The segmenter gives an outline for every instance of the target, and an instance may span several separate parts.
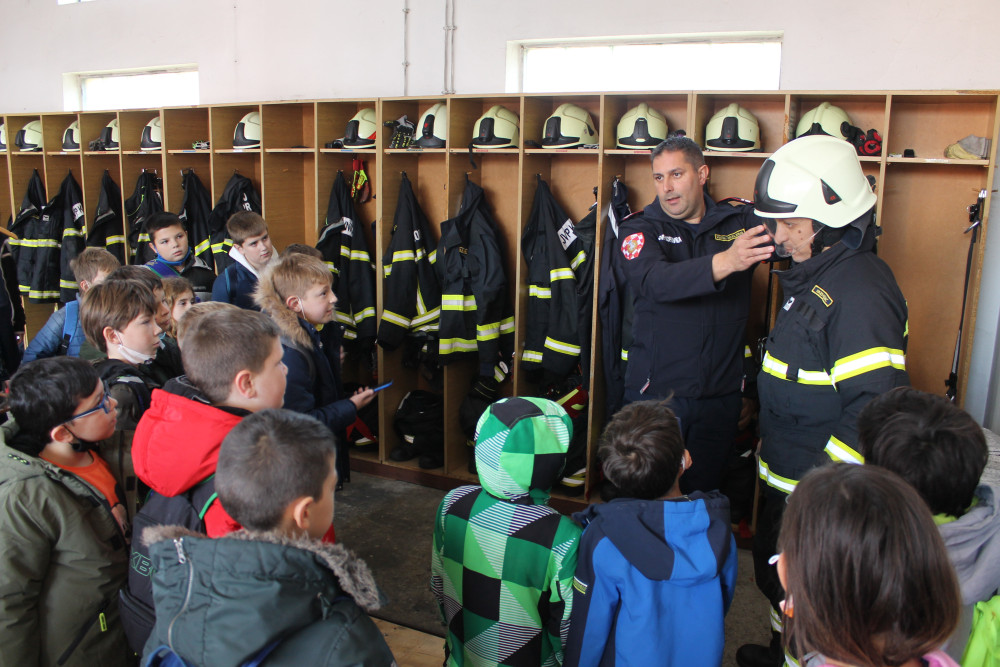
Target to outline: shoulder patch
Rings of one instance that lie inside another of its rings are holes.
[[[742,228],[736,231],[735,231],[730,234],[726,235],[716,234],[714,236],[715,240],[725,242],[729,242],[733,241],[745,232],[745,229]]]
[[[818,297],[825,307],[830,307],[834,301],[824,289],[817,285],[812,288],[811,293]]]
[[[627,260],[635,259],[640,253],[644,245],[644,235],[641,231],[630,235],[623,240],[621,247],[622,253]]]

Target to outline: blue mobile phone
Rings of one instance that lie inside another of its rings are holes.
[[[390,381],[371,390],[375,393],[387,388],[393,384],[393,383],[392,379]]]

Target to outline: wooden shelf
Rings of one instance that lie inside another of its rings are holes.
[[[166,152],[171,155],[186,154],[193,154],[210,155],[212,151],[209,149],[171,149]]]
[[[971,166],[990,167],[990,160],[967,160],[943,158],[925,158],[887,157],[887,164],[903,164],[918,165],[922,164],[933,165]],[[864,157],[861,161],[866,161]],[[876,162],[879,159],[875,158]]]
[[[418,147],[414,148],[406,148],[402,149],[394,148],[384,149],[385,154],[411,154],[409,155],[418,154],[446,154],[449,150],[446,148],[423,148]]]
[[[258,148],[248,148],[244,149],[240,148],[227,148],[223,149],[214,149],[214,152],[220,154],[260,154],[262,149]]]
[[[594,149],[570,148],[566,149],[548,148],[524,148],[525,155],[577,155],[597,157],[601,151]]]
[[[703,151],[705,158],[725,158],[765,160],[773,154],[768,152],[739,152],[717,151],[707,149]]]
[[[314,154],[316,149],[304,147],[298,148],[265,148],[264,153],[301,154]]]
[[[340,149],[332,148],[334,149],[323,148],[319,149],[319,153],[354,153],[372,155],[378,153],[377,149],[371,148],[358,149],[346,148]]]
[[[126,155],[162,155],[162,149],[150,149],[148,150],[127,150],[121,151],[121,154]]]

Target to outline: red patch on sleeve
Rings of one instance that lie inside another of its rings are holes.
[[[632,234],[625,238],[621,246],[622,253],[627,260],[631,260],[638,257],[644,245],[644,236],[642,232],[638,233]]]

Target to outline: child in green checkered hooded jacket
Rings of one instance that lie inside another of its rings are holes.
[[[528,396],[502,399],[489,407],[479,420],[476,432],[475,458],[482,486],[462,486],[445,495],[436,515],[432,555],[432,589],[447,627],[446,645],[447,665],[561,666],[572,604],[572,586],[581,527],[547,505],[549,491],[562,474],[572,433],[572,422],[564,410],[552,401]]]

